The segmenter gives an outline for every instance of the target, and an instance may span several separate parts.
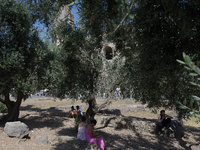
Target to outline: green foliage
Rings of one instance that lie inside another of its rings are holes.
[[[1,0],[0,3],[0,58],[1,56],[0,63],[0,94],[4,95],[6,91],[7,92],[19,93],[17,91],[22,91],[24,95],[24,98],[26,98],[26,95],[33,91],[37,88],[43,83],[45,74],[46,76],[46,71],[48,63],[51,58],[51,54],[48,50],[47,44],[46,44],[40,39],[36,28],[34,28],[32,20],[33,19],[27,6],[17,2],[14,0],[5,1]]]
[[[180,65],[177,64],[176,59],[181,59],[183,50],[192,54],[196,54],[195,59],[199,56],[198,50],[200,41],[198,27],[200,23],[198,17],[200,13],[198,7],[199,1],[187,1],[183,0],[179,1],[156,1],[124,1],[120,0],[112,1],[96,1],[85,0],[77,2],[78,10],[81,18],[79,24],[81,28],[71,28],[64,22],[56,32],[62,42],[59,46],[61,50],[60,60],[62,60],[64,68],[63,71],[65,75],[60,81],[60,88],[63,92],[70,91],[70,94],[78,93],[85,96],[90,91],[108,91],[104,89],[111,87],[113,83],[122,79],[121,86],[133,91],[135,98],[144,103],[148,103],[150,107],[165,107],[167,108],[176,106],[176,101],[188,98],[191,92],[198,93],[196,89],[190,88],[193,86],[187,84],[188,80],[187,71],[183,71]],[[115,62],[105,65],[100,52],[102,47],[101,43],[104,36],[110,37],[116,45],[116,52],[119,52],[119,59]],[[109,73],[111,80],[103,73],[106,69]],[[123,62],[123,55],[125,58]],[[123,63],[116,63],[121,61]],[[114,66],[118,64],[118,67]]]
[[[78,127],[80,122],[81,122],[81,116],[77,116],[76,118],[75,116],[75,121],[74,126],[76,130],[77,131],[78,131]]]
[[[0,113],[7,113],[8,111],[6,105],[0,102]]]
[[[37,22],[38,21],[44,25],[46,25],[48,28],[49,31],[51,29],[51,25],[54,21],[58,14],[58,12],[62,6],[67,5],[72,5],[75,0],[41,0],[16,0],[20,3],[29,8],[30,14],[32,18],[32,22],[33,24]]]
[[[187,99],[185,98],[183,102],[177,101],[178,104],[180,109],[186,113],[190,116],[198,116],[200,121],[200,97],[193,95],[189,98],[191,99]],[[195,64],[191,59],[190,56],[183,53],[183,57],[184,61],[178,60],[176,61],[180,63],[180,64],[184,64],[182,65],[187,66],[191,73],[189,73],[190,78],[193,78],[196,79],[190,82],[189,82],[193,87],[194,88],[198,90],[200,89],[199,76],[200,78],[200,68],[197,66]],[[192,92],[191,94],[193,94]]]
[[[184,51],[192,55],[197,54],[194,59],[195,59],[199,56],[200,38],[199,39],[200,31],[197,29],[200,22],[197,16],[200,14],[200,10],[197,9],[199,2],[195,1],[172,1],[174,0],[166,1],[157,1],[159,0],[152,1],[146,0],[144,1],[136,1],[136,5],[129,14],[134,16],[132,21],[128,16],[127,18],[116,32],[113,38],[117,44],[117,48],[120,49],[121,54],[126,57],[126,66],[128,69],[128,76],[129,84],[132,88],[136,99],[144,103],[148,103],[150,107],[164,107],[168,108],[176,106],[176,101],[188,98],[191,92],[197,93],[198,91],[187,84],[189,78],[187,75],[187,71],[183,70],[176,60],[182,58],[182,52]]]
[[[69,24],[67,19],[60,22],[60,24],[55,27],[55,31],[56,35],[60,42],[58,46],[58,56],[57,58],[60,63],[61,71],[60,69],[59,77],[57,77],[57,84],[55,84],[55,88],[57,89],[57,93],[59,97],[64,98],[65,94],[70,95],[71,98],[77,98],[81,95],[83,100],[87,102],[87,97],[91,94],[96,95],[98,91],[105,92],[105,91],[109,93],[110,88],[115,84],[118,79],[124,72],[119,70],[124,66],[123,60],[120,55],[111,61],[106,60],[105,53],[102,48],[102,44],[100,43],[98,37],[92,36],[82,28],[77,28]]]
[[[91,37],[94,37],[98,39],[98,42],[102,42],[103,35],[110,35],[113,33],[113,29],[116,28],[124,16],[124,13],[128,12],[127,11],[127,9],[131,2],[118,0],[98,0],[94,1],[90,0],[81,0],[75,5],[77,6],[80,17],[80,19],[79,23],[81,27],[85,29],[86,33],[87,31]]]

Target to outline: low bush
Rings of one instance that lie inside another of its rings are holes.
[[[7,113],[8,111],[6,105],[0,102],[0,113]]]
[[[75,119],[75,124],[74,125],[77,132],[78,130],[78,126],[81,121],[81,116],[77,116]]]

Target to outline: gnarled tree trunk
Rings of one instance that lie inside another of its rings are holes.
[[[20,107],[23,97],[23,92],[19,91],[17,94],[17,98],[16,102],[10,100],[9,96],[9,92],[6,92],[5,94],[5,98],[4,102],[1,98],[1,102],[5,104],[8,110],[8,113],[6,117],[5,116],[6,121],[16,121],[18,120]]]
[[[102,104],[98,105],[96,101],[96,99],[94,93],[90,94],[90,96],[88,98],[88,102],[89,106],[86,112],[86,117],[87,123],[90,123],[90,120],[94,119],[95,116],[99,111],[100,110],[104,108],[109,104],[110,104],[111,101],[113,97],[114,93],[114,89],[116,89],[116,86],[114,86],[110,91],[109,97],[108,97],[107,101]]]
[[[86,115],[87,123],[91,122],[89,121],[95,118],[94,117],[96,113],[96,109],[97,105],[95,96],[93,95],[95,94],[90,94],[88,98],[88,102],[89,106],[86,112]]]
[[[95,116],[99,111],[100,110],[104,108],[109,104],[110,104],[111,101],[113,97],[114,93],[114,92],[121,82],[123,80],[121,79],[119,80],[118,81],[110,90],[109,95],[110,96],[106,99],[108,100],[102,104],[99,105],[97,104],[94,92],[91,92],[89,96],[87,101],[89,105],[89,106],[86,112],[86,117],[87,123],[90,123],[91,118],[92,119],[94,119]]]

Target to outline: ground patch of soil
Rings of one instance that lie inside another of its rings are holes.
[[[48,99],[29,99],[22,103],[20,116],[20,120],[29,126],[30,132],[30,139],[19,139],[6,137],[2,132],[5,124],[2,121],[0,124],[0,150],[65,150],[77,150],[82,148],[78,147],[74,142],[76,137],[76,131],[74,127],[74,119],[70,118],[67,118],[67,112],[69,111],[71,104],[79,104],[86,111],[87,105],[79,101],[73,102],[67,99],[62,101],[58,100]],[[145,132],[143,133],[138,133],[132,130],[125,129],[119,130],[114,128],[110,126],[105,126],[100,123],[97,123],[96,130],[98,132],[104,137],[108,147],[111,150],[162,150],[169,149],[174,150],[181,149],[195,150],[199,144],[200,130],[187,131],[184,137],[180,138],[161,137],[157,135]],[[36,140],[43,136],[48,136],[50,143],[48,144],[41,144],[35,143],[35,139]],[[116,106],[112,105],[107,108],[117,108],[122,110],[122,114],[127,115],[127,109],[123,106],[116,102],[115,101]],[[137,116],[137,111],[133,108],[129,107],[128,110]],[[102,117],[102,114],[98,114],[96,118]]]

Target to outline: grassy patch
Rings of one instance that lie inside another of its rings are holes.
[[[200,129],[200,122],[197,121],[199,121],[197,117],[192,117],[188,120],[187,121],[184,125],[184,127],[191,129]]]

